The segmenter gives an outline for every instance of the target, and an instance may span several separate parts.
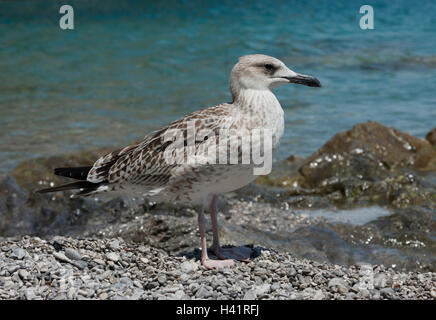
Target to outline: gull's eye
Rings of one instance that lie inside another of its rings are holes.
[[[274,70],[274,66],[271,64],[268,63],[264,65],[264,66],[266,70],[270,71]]]

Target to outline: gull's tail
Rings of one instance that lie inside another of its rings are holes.
[[[53,171],[57,175],[75,179],[80,181],[75,182],[55,187],[48,188],[35,191],[38,193],[47,193],[60,191],[80,189],[80,192],[75,195],[86,195],[92,193],[97,190],[101,183],[94,183],[86,181],[88,173],[93,166],[88,166],[86,167],[77,167],[57,168]]]

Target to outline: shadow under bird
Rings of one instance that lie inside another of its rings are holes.
[[[232,101],[194,112],[158,130],[146,135],[142,141],[104,155],[93,164],[85,167],[58,168],[53,172],[57,175],[79,180],[72,183],[37,191],[41,193],[77,189],[75,196],[87,196],[100,194],[138,196],[157,202],[189,202],[199,205],[198,224],[201,237],[202,265],[209,269],[215,269],[233,266],[236,260],[248,262],[251,254],[251,249],[244,247],[224,248],[220,246],[217,219],[217,195],[239,189],[257,178],[253,170],[256,166],[251,157],[248,163],[217,163],[216,159],[223,155],[227,159],[229,150],[217,146],[228,146],[229,135],[222,133],[231,131],[237,135],[242,136],[259,129],[268,130],[271,134],[271,149],[275,150],[284,132],[284,113],[278,100],[271,90],[279,85],[294,83],[314,87],[322,87],[316,78],[294,72],[281,61],[273,57],[260,54],[242,56],[232,70],[230,82]],[[213,236],[211,251],[220,259],[214,260],[208,257],[204,223],[204,213],[206,206],[210,206]],[[190,124],[195,124],[196,132],[206,131],[213,133],[213,138],[187,141]],[[181,130],[183,140],[181,145],[174,147],[167,139],[168,133]],[[180,154],[181,149],[183,160],[192,150],[196,161],[167,161]],[[237,157],[241,160],[244,139],[240,139],[236,147]],[[262,143],[251,137],[250,144]],[[208,152],[215,146],[216,153]]]

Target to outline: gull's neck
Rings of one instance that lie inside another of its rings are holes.
[[[274,94],[269,90],[264,90],[244,89],[239,91],[239,92],[232,104],[233,108],[233,116],[238,122],[238,126],[242,127],[244,126],[249,129],[252,128],[257,128],[272,129],[272,145],[274,149],[277,146],[284,131],[284,113],[278,100]]]
[[[270,111],[274,113],[282,111],[282,109],[278,100],[274,94],[268,89],[258,90],[260,89],[240,89],[237,95],[234,95],[233,105],[237,107],[241,111],[249,113],[249,114],[256,113],[261,109],[265,111]]]

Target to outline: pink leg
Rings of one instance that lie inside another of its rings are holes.
[[[247,247],[241,247],[223,248],[220,246],[219,237],[217,218],[217,197],[218,196],[214,195],[211,202],[211,215],[213,235],[213,242],[212,249],[216,256],[221,259],[232,259],[246,262],[250,262],[251,249]]]
[[[198,223],[200,232],[201,240],[202,256],[201,261],[202,265],[206,267],[208,269],[218,269],[228,267],[230,267],[234,265],[234,261],[230,259],[224,260],[212,260],[208,257],[207,250],[207,245],[205,236],[204,223],[204,206],[203,206],[198,216]]]

